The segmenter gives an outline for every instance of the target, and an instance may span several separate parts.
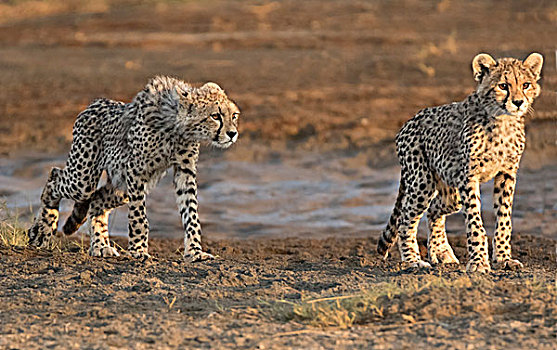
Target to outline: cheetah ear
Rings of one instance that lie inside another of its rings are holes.
[[[543,57],[541,54],[537,53],[531,53],[523,62],[523,64],[527,67],[532,70],[532,72],[536,75],[537,79],[540,76],[543,64]]]
[[[478,83],[482,80],[484,76],[488,74],[491,67],[492,67],[498,64],[493,57],[488,54],[482,53],[474,57],[472,64],[474,78]]]
[[[223,89],[217,84],[212,82],[208,82],[202,86],[201,89],[206,91],[211,94],[222,92],[223,92]]]

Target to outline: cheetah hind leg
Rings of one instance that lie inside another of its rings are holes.
[[[421,259],[417,237],[417,228],[420,220],[436,193],[435,185],[432,179],[434,176],[426,176],[428,171],[425,160],[418,150],[418,154],[410,158],[402,158],[401,163],[403,170],[401,173],[401,178],[410,180],[409,182],[405,181],[405,192],[400,211],[400,216],[397,223],[398,237],[398,246],[402,261],[414,267],[423,268],[431,268],[430,264]],[[413,164],[412,170],[416,173],[409,173],[407,164],[410,160]],[[413,150],[412,154],[417,153]]]
[[[427,214],[429,232],[428,239],[428,257],[431,264],[458,264],[460,263],[448,241],[445,228],[446,216],[458,212],[461,208],[460,198],[457,190],[451,187],[448,187],[439,182],[438,185],[438,195],[432,199]]]
[[[447,243],[446,245],[439,246],[433,249],[428,249],[428,254],[430,263],[434,265],[437,264],[459,264],[460,262],[455,255],[451,246]]]
[[[448,241],[444,227],[445,223],[445,217],[443,216],[436,220],[432,220],[428,217],[429,226],[428,247],[428,259],[430,263],[434,265],[439,264],[458,264],[460,263]]]
[[[58,208],[61,197],[58,191],[58,184],[60,180],[61,173],[61,169],[55,167],[51,169],[48,179],[41,196],[41,206],[39,212],[32,225],[27,232],[29,240],[29,244],[38,248],[46,248],[49,246],[51,239],[56,232],[59,218],[59,212]]]
[[[101,210],[103,211],[97,212],[90,217],[90,244],[89,255],[95,257],[116,257],[120,256],[116,249],[110,245],[108,230],[108,218],[111,210]]]
[[[128,202],[128,196],[123,192],[114,188],[109,181],[107,184],[96,191],[91,199],[88,212],[90,223],[90,246],[89,255],[96,257],[116,257],[120,255],[117,251],[111,244],[109,239],[108,224],[108,220],[111,210]]]

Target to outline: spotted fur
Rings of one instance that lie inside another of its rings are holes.
[[[525,143],[524,119],[540,91],[539,80],[544,57],[534,52],[523,61],[512,58],[502,58],[497,61],[487,54],[478,54],[472,62],[474,78],[478,83],[476,90],[463,101],[422,110],[402,127],[396,138],[397,152],[401,167],[401,180],[397,200],[389,221],[380,238],[377,251],[387,258],[389,249],[397,239],[402,260],[421,267],[432,266],[420,258],[416,236],[417,224],[426,210],[429,228],[428,255],[430,263],[458,263],[445,233],[445,217],[463,209],[466,225],[468,257],[467,271],[489,272],[491,268],[488,257],[488,239],[481,219],[480,184],[494,178],[494,199],[497,221],[493,244],[493,261],[504,268],[522,268],[522,263],[511,258],[511,213],[517,172]]]
[[[107,226],[109,213],[113,209],[124,204],[128,204],[129,236],[128,251],[135,257],[148,257],[148,238],[149,224],[146,216],[145,197],[170,167],[174,169],[174,183],[177,202],[185,234],[185,249],[184,256],[187,260],[194,261],[214,258],[201,250],[201,229],[198,212],[196,169],[200,144],[208,144],[225,149],[237,141],[239,110],[218,85],[210,82],[197,89],[180,80],[168,77],[155,77],[128,104],[106,99],[97,99],[77,116],[73,131],[73,140],[66,166],[62,169],[52,168],[41,198],[41,208],[28,233],[31,244],[40,247],[46,247],[57,229],[59,201],[64,197],[76,201],[73,210],[63,228],[64,233],[72,235],[89,216],[91,243],[89,253],[93,256],[118,256],[116,249],[110,244]],[[108,181],[104,186],[97,188],[103,170],[107,175]]]

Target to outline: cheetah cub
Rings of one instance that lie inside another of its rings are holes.
[[[238,138],[238,120],[240,111],[219,86],[210,82],[197,89],[180,80],[168,77],[155,77],[135,97],[130,104],[104,99],[96,100],[79,114],[73,128],[73,141],[66,165],[63,169],[53,168],[42,193],[40,210],[28,233],[30,243],[38,247],[46,247],[57,228],[59,202],[63,197],[75,201],[73,211],[63,227],[63,233],[72,234],[83,224],[88,216],[90,223],[90,255],[104,257],[120,255],[110,243],[107,226],[109,213],[113,209],[124,204],[128,204],[129,234],[128,250],[135,258],[148,257],[148,238],[149,224],[146,216],[145,197],[149,190],[153,188],[169,168],[173,168],[176,199],[185,233],[185,260],[196,261],[215,258],[201,249],[201,229],[198,212],[196,169],[200,144],[208,144],[222,148],[230,147]],[[104,170],[107,175],[107,183],[98,189],[98,182]]]
[[[476,90],[463,101],[446,105],[424,109],[406,123],[396,136],[397,153],[401,166],[401,180],[396,203],[389,221],[380,238],[377,249],[379,253],[387,257],[388,251],[398,236],[398,244],[402,260],[419,267],[429,267],[435,263],[459,263],[448,241],[445,230],[445,217],[463,209],[466,226],[468,258],[467,271],[488,273],[490,269],[488,254],[488,239],[482,222],[480,200],[480,184],[494,178],[494,203],[497,219],[493,243],[493,261],[501,268],[521,268],[522,264],[511,257],[511,214],[517,171],[525,143],[524,119],[534,100],[540,93],[539,81],[544,57],[537,53],[532,53],[523,62],[513,58],[502,58],[497,61],[487,54],[479,54],[472,61],[473,74],[477,84]],[[418,222],[426,210],[429,228],[428,247],[429,264],[420,258],[416,236]]]

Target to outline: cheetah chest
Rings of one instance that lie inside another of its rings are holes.
[[[512,117],[506,116],[500,116],[493,122],[486,126],[481,134],[477,135],[481,140],[479,146],[471,160],[471,168],[473,173],[479,178],[480,182],[488,181],[501,171],[506,172],[512,172],[516,170],[524,149],[525,139],[523,124]]]

